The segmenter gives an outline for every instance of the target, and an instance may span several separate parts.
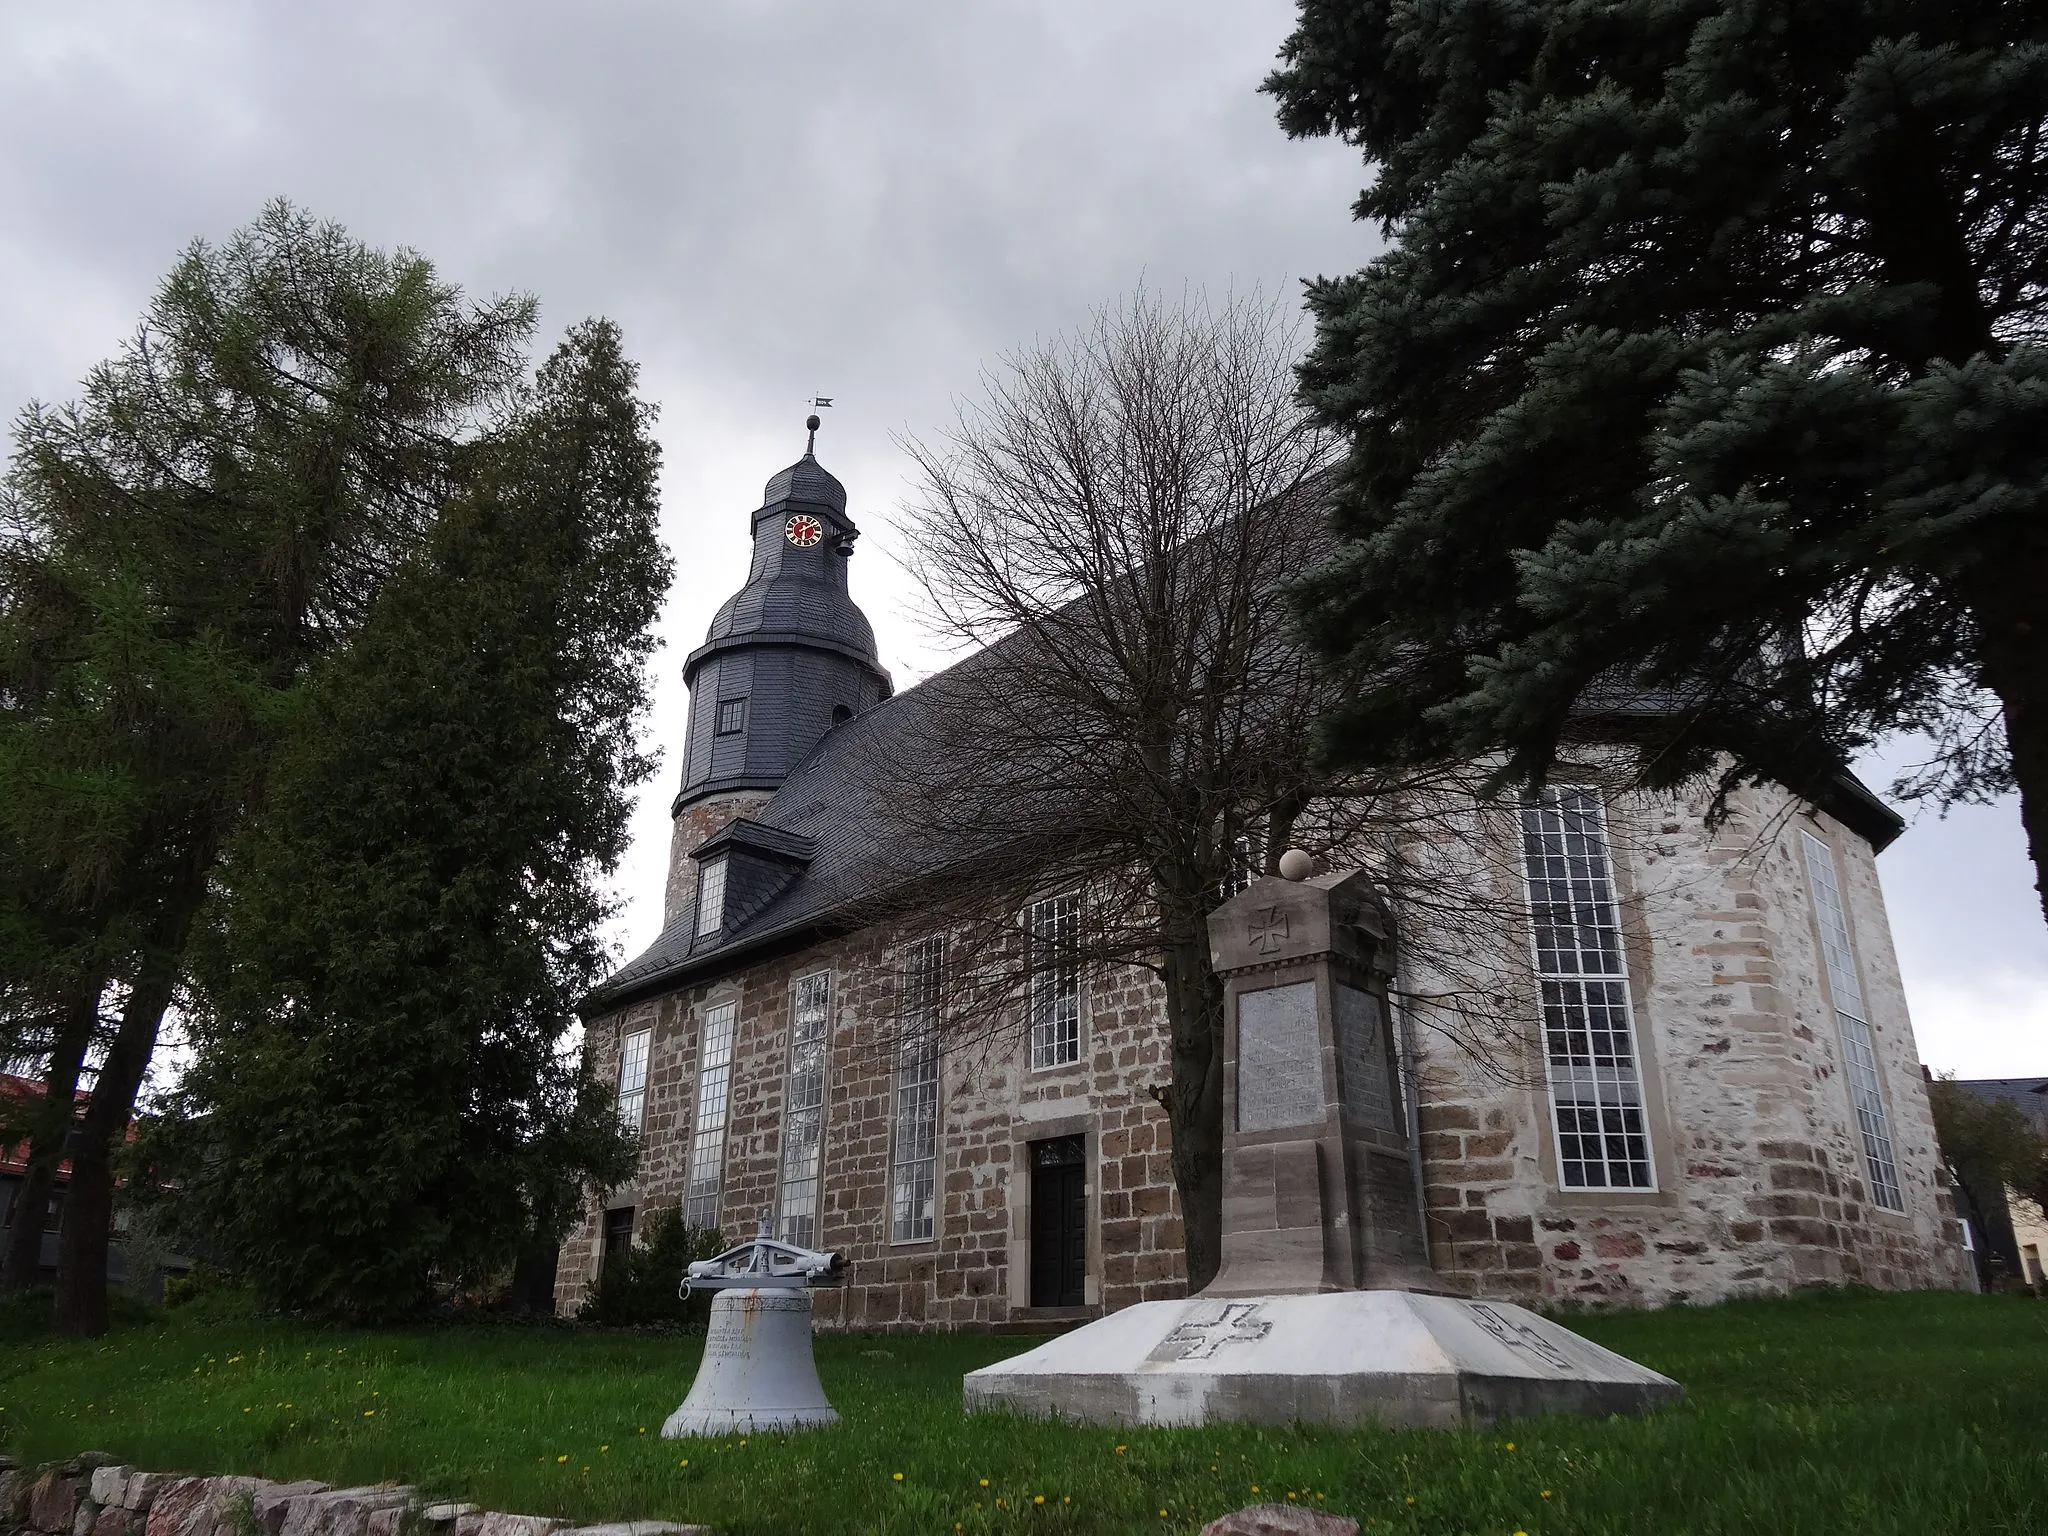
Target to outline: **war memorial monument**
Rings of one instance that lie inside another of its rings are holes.
[[[1549,1411],[1602,1414],[1642,1411],[1682,1397],[1682,1386],[1515,1304],[1444,1295],[1426,1259],[1415,1141],[1404,1118],[1387,1006],[1386,935],[1365,877],[1352,871],[1313,876],[1309,855],[1293,849],[1281,859],[1281,876],[1257,880],[1209,917],[1211,956],[1226,989],[1226,1025],[1223,1261],[1216,1278],[1195,1297],[1138,1303],[964,1378],[968,1411],[1009,1410],[1086,1422],[1176,1426],[1231,1421],[1452,1426]]]

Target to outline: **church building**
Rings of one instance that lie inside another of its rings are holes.
[[[605,1261],[665,1208],[737,1241],[766,1221],[786,1241],[845,1253],[848,1282],[816,1294],[819,1327],[898,1329],[1052,1324],[1187,1290],[1166,1112],[1151,1091],[1169,1075],[1163,996],[1151,971],[1060,969],[1032,979],[1012,1033],[957,1051],[939,1017],[947,934],[866,913],[890,834],[855,770],[863,739],[918,730],[917,688],[896,696],[848,580],[856,532],[843,486],[808,453],[772,478],[750,519],[751,571],[683,665],[690,701],[661,935],[585,1003],[585,1056],[642,1142],[639,1170],[629,1185],[597,1193],[560,1254],[556,1307],[575,1310]],[[1968,1286],[1969,1264],[1939,1156],[1874,861],[1903,823],[1846,776],[1819,805],[1769,787],[1738,792],[1725,819],[1709,823],[1704,795],[1655,797],[1565,783],[1506,815],[1498,851],[1516,879],[1517,933],[1505,950],[1532,1071],[1503,1075],[1426,1028],[1403,1034],[1406,1115],[1423,1152],[1416,1192],[1435,1273],[1445,1291],[1545,1306],[1658,1305],[1845,1282],[1899,1289]],[[1015,916],[1023,931],[1054,934],[1078,912],[1083,892],[1047,892]]]

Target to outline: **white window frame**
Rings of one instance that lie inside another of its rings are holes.
[[[816,1247],[821,1210],[827,1065],[831,1039],[832,976],[828,968],[797,977],[791,982],[787,1058],[777,1196],[777,1234],[781,1241],[808,1248]]]
[[[897,1057],[892,1088],[890,1172],[891,1245],[920,1244],[935,1240],[937,1232],[941,1035],[947,938],[937,933],[906,944],[901,951]]]
[[[1655,1149],[1617,895],[1605,805],[1597,791],[1581,786],[1552,786],[1521,806],[1519,819],[1525,904],[1530,924],[1530,954],[1538,985],[1543,1054],[1559,1188],[1564,1191],[1654,1193],[1658,1188]],[[1551,853],[1531,848],[1531,838],[1559,838],[1557,856],[1589,860],[1582,880],[1567,861],[1564,873],[1568,914],[1565,921],[1545,920],[1543,914],[1558,911],[1547,874],[1540,881],[1534,861]],[[1592,845],[1575,856],[1564,841],[1573,831],[1568,815],[1589,816],[1578,831]],[[1590,1108],[1596,1126],[1590,1137],[1582,1122],[1567,1128],[1567,1115],[1583,1116]],[[1597,1148],[1597,1158],[1583,1155],[1589,1138]],[[1605,1055],[1596,1048],[1600,1035],[1608,1040]],[[1618,1182],[1616,1169],[1632,1176]]]
[[[1248,828],[1238,832],[1232,839],[1229,853],[1230,871],[1226,878],[1223,894],[1225,900],[1247,889],[1265,874],[1263,839],[1253,830]]]
[[[1029,1065],[1033,1072],[1062,1069],[1080,1062],[1086,1010],[1085,993],[1078,954],[1082,914],[1082,893],[1072,889],[1035,900],[1026,906],[1023,923],[1027,950],[1027,994]]]
[[[695,1114],[692,1121],[685,1198],[685,1224],[694,1228],[718,1227],[725,1161],[737,1003],[725,1001],[706,1009],[700,1036]]]
[[[698,870],[695,927],[697,938],[717,936],[723,929],[723,913],[727,871],[725,855],[721,854],[711,859],[700,861]]]
[[[652,1028],[643,1028],[626,1033],[621,1040],[616,1079],[616,1102],[621,1124],[628,1132],[637,1134],[644,1124],[646,1093],[651,1053]]]
[[[1863,1149],[1871,1203],[1897,1215],[1906,1210],[1874,1036],[1864,1004],[1855,950],[1831,844],[1802,828],[1800,836],[1828,994],[1835,1015],[1851,1112]]]

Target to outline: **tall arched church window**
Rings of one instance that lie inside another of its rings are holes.
[[[1541,1000],[1546,1068],[1561,1185],[1568,1189],[1652,1189],[1655,1185],[1641,1074],[1603,804],[1594,790],[1554,786],[1521,808],[1521,830],[1534,962]]]
[[[1851,1104],[1859,1129],[1875,1204],[1896,1212],[1904,1209],[1873,1036],[1867,1016],[1832,849],[1821,839],[1802,830],[1801,837],[1831,999],[1842,1044]]]
[[[809,1248],[815,1246],[822,1163],[823,1108],[829,1029],[830,972],[821,971],[798,978],[793,985],[778,1205],[778,1231],[782,1241]]]
[[[1030,1061],[1034,1070],[1069,1064],[1079,1060],[1081,996],[1079,952],[1080,943],[1081,893],[1069,892],[1032,902],[1026,909],[1025,924],[1029,957]]]
[[[946,942],[944,935],[932,935],[906,945],[902,951],[897,1063],[895,1071],[891,1153],[891,1242],[926,1242],[936,1235],[936,1176],[940,1082],[940,1036]]]
[[[642,1029],[626,1035],[621,1044],[617,1085],[617,1109],[622,1126],[628,1131],[638,1133],[643,1125],[651,1039],[651,1030]]]
[[[685,1225],[706,1230],[718,1226],[724,1161],[737,1004],[729,1001],[706,1010],[700,1043],[695,1117],[692,1126],[685,1208]]]

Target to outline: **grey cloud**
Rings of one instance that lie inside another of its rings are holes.
[[[907,618],[907,592],[886,559],[890,510],[907,488],[892,432],[932,433],[982,365],[1008,346],[1065,327],[1143,278],[1157,287],[1253,285],[1284,296],[1301,277],[1356,268],[1377,244],[1347,213],[1364,173],[1344,145],[1287,142],[1255,89],[1293,15],[1287,1],[875,0],[654,0],[218,3],[78,3],[0,11],[0,191],[12,216],[0,239],[0,408],[64,394],[131,324],[172,255],[191,237],[223,235],[281,193],[381,244],[412,244],[472,290],[533,290],[552,330],[590,312],[617,318],[664,414],[666,532],[681,567],[665,618],[655,735],[679,744],[680,659],[744,569],[743,519],[768,474],[799,452],[803,400],[819,389],[839,400],[820,446],[871,533],[853,578],[891,664],[912,675],[935,663]],[[642,802],[618,934],[637,947],[656,926],[673,756]],[[1893,892],[1902,945],[1923,920],[1911,890]],[[1939,826],[1913,834],[1918,847],[1951,847]],[[1957,841],[1959,868],[1980,857]]]

